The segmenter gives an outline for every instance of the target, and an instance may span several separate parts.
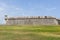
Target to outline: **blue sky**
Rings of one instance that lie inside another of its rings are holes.
[[[60,18],[60,0],[0,0],[0,24],[1,24],[5,23],[4,19],[4,15],[12,16],[16,17],[14,16],[54,16],[58,18]]]

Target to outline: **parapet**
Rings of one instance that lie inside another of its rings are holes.
[[[15,20],[16,19],[21,19],[30,18],[35,19],[33,18],[38,19],[57,19],[55,17],[49,16],[25,16],[13,17],[9,17],[8,19],[6,14],[5,16],[5,21],[7,19],[11,20],[9,19],[13,20],[11,19]]]

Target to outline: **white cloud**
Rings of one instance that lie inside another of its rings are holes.
[[[0,7],[0,12],[4,10],[4,8]]]
[[[16,8],[16,10],[21,10],[18,8]]]
[[[46,8],[47,11],[52,11],[56,9],[57,8]]]
[[[3,19],[4,19],[4,15],[10,15],[8,16],[15,15],[18,13],[23,13],[23,9],[13,5],[7,5],[6,3],[0,2],[0,20],[1,20],[0,24],[3,23],[5,23]]]
[[[23,13],[23,8],[20,8],[16,6],[12,5],[7,5],[6,3],[0,2],[0,14],[3,14],[3,15],[8,14],[7,15],[20,13],[20,12]],[[1,15],[1,16],[2,16],[2,15]]]

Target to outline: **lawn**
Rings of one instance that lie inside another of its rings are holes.
[[[52,25],[43,25],[37,26],[27,25],[21,26],[23,25],[9,25],[11,26],[7,25],[0,25],[0,40],[60,40],[60,26],[58,25],[59,26],[55,25],[50,26]]]

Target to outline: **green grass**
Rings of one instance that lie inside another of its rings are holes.
[[[12,25],[10,26],[8,25],[0,25],[0,40],[60,40],[60,26],[58,25],[59,26],[55,25],[56,26],[52,25],[53,26],[49,25],[43,25],[37,26],[25,25],[24,26],[20,25],[14,25],[16,26]]]

